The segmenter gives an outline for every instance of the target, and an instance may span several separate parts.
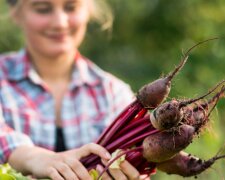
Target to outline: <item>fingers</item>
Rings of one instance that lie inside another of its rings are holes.
[[[65,163],[63,162],[59,162],[54,165],[54,167],[49,168],[48,172],[47,173],[51,179],[56,180],[92,180],[91,177],[88,172],[85,168],[78,160],[76,160],[69,162]]]
[[[109,160],[111,157],[107,150],[101,146],[93,143],[89,144],[85,145],[80,148],[63,152],[59,153],[58,153],[54,156],[55,160],[55,164],[50,162],[51,166],[50,172],[46,173],[54,180],[82,180],[92,180],[92,179],[88,171],[80,161],[81,158],[87,156],[92,153],[97,155],[101,158],[107,160]],[[105,178],[109,178],[109,176],[104,174]]]
[[[114,179],[121,180],[128,180],[127,176],[119,169],[109,169],[110,174],[112,175]]]
[[[74,159],[70,159],[69,162],[66,163],[69,164],[70,167],[73,171],[77,175],[79,179],[88,180],[92,180],[90,175],[89,174],[87,170],[82,164],[79,160]]]
[[[151,180],[149,175],[145,175],[147,174],[143,175],[140,175],[140,180]]]
[[[139,180],[140,178],[140,174],[137,169],[133,166],[127,161],[126,160],[124,161],[120,164],[120,167],[123,172],[128,178],[130,180]]]
[[[101,179],[106,180],[112,180],[112,179],[106,172],[102,174]],[[97,165],[96,170],[98,171],[99,175],[104,169],[101,165]]]
[[[47,169],[47,174],[50,179],[55,180],[64,180],[64,179],[55,168],[51,167]]]
[[[127,180],[141,180],[146,179],[144,180],[149,180],[149,177],[145,176],[141,176],[137,169],[133,166],[127,161],[126,160],[124,161],[120,164],[120,169],[110,169],[109,167],[109,171],[112,176],[114,179]],[[107,165],[107,162],[104,160],[102,160],[103,164],[106,165]]]
[[[77,159],[81,159],[83,157],[87,156],[92,153],[98,155],[100,158],[108,160],[112,157],[111,156],[106,149],[99,145],[94,143],[91,143],[87,144],[78,149],[76,149],[75,157],[76,155]]]
[[[60,175],[64,177],[63,179],[69,180],[71,179],[78,180],[78,178],[76,174],[71,169],[67,164],[63,163],[57,163],[55,166],[56,169]]]
[[[127,176],[120,170],[122,169],[114,169],[110,168],[108,169],[110,174],[114,179],[119,180],[128,180]],[[105,165],[109,164],[108,163],[107,161],[103,160],[102,159],[102,163]]]

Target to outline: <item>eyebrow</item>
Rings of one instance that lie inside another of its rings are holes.
[[[36,0],[32,0],[34,1],[31,1],[31,4],[34,6],[42,4],[40,5],[44,4],[48,4],[47,5],[51,3],[51,2],[44,0],[38,0],[40,1]],[[81,2],[81,0],[68,0],[64,3],[72,3],[77,2]]]
[[[31,5],[33,6],[44,5],[42,4],[46,5],[49,5],[51,3],[48,1],[42,0],[44,1],[31,1]]]
[[[17,0],[6,0],[7,3],[13,6],[14,5],[17,3]]]

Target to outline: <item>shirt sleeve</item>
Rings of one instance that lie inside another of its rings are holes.
[[[113,97],[114,101],[114,108],[115,112],[114,110],[115,116],[116,116],[126,108],[126,106],[128,106],[133,100],[134,102],[135,96],[130,87],[128,84],[123,83],[115,87],[114,88],[114,93]]]
[[[18,132],[11,128],[5,123],[4,118],[2,114],[1,107],[0,110],[0,163],[5,163],[7,162],[10,155],[13,151],[15,149],[19,146],[24,145],[34,146],[30,138],[26,135],[22,133]]]

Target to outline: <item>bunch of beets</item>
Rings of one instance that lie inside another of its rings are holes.
[[[134,166],[140,173],[149,175],[155,173],[156,168],[169,174],[177,174],[184,177],[195,176],[208,168],[217,160],[225,157],[225,155],[217,155],[206,161],[204,161],[183,151],[201,131],[209,121],[209,117],[212,111],[215,107],[220,98],[224,96],[225,87],[223,86],[224,80],[219,83],[207,93],[199,97],[193,99],[183,100],[174,99],[168,102],[162,103],[167,97],[170,91],[171,81],[174,77],[182,68],[185,64],[192,49],[200,44],[217,38],[209,39],[198,43],[189,49],[183,56],[179,65],[170,73],[165,77],[156,80],[142,87],[138,92],[134,101],[124,109],[121,113],[101,135],[97,141],[97,143],[106,148],[111,154],[120,148],[120,153],[105,166],[105,170],[99,175],[98,180],[106,170],[107,171],[111,164],[122,156]],[[102,164],[101,159],[95,155],[92,154],[80,160],[88,170],[95,169],[97,164]],[[205,98],[213,93],[214,93],[210,98]]]

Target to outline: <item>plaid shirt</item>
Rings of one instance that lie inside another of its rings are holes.
[[[9,155],[15,148],[21,145],[35,145],[49,149],[54,151],[56,140],[56,133],[54,100],[46,85],[34,69],[31,64],[24,50],[17,53],[13,53],[0,56],[0,135],[0,163],[6,162]],[[61,115],[62,125],[66,148],[71,149],[96,140],[105,127],[107,126],[124,107],[132,101],[133,94],[129,86],[110,74],[102,70],[90,61],[79,54],[74,62],[74,70],[72,75],[72,79],[67,92],[62,100]]]

